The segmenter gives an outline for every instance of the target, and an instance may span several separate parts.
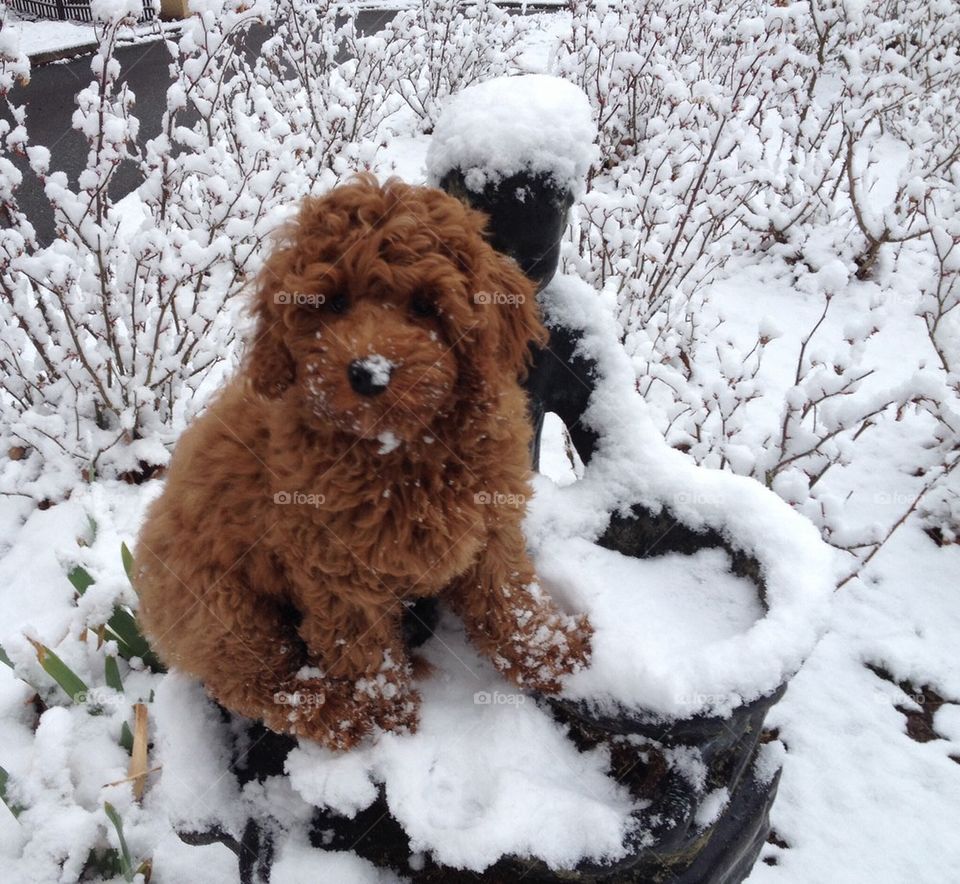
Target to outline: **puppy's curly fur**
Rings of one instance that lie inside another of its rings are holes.
[[[240,372],[182,437],[172,460],[165,490],[151,508],[138,541],[136,578],[144,627],[163,660],[198,677],[223,706],[265,722],[271,729],[317,740],[333,748],[348,748],[372,730],[416,727],[418,699],[400,625],[406,602],[440,594],[460,616],[474,645],[516,684],[549,693],[589,656],[590,627],[584,619],[564,615],[537,589],[520,526],[528,487],[530,427],[519,379],[527,368],[530,341],[545,341],[532,285],[514,264],[496,253],[483,238],[484,217],[441,191],[363,176],[321,198],[308,198],[261,272],[255,298],[256,334]]]

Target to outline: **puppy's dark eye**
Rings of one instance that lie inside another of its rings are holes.
[[[342,294],[338,294],[329,299],[328,306],[330,311],[336,314],[342,314],[346,312],[349,306],[348,298]]]
[[[428,298],[421,296],[416,296],[411,303],[411,310],[414,315],[421,318],[435,317],[437,314],[437,310],[434,304]]]

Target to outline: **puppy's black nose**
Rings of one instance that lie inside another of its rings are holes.
[[[349,381],[354,391],[361,395],[368,396],[374,396],[380,394],[388,387],[392,365],[382,357],[371,357],[365,359],[355,360],[350,363],[347,370]]]

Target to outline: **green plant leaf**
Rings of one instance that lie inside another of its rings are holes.
[[[111,803],[105,801],[104,808],[107,816],[114,826],[117,832],[120,848],[120,853],[121,871],[126,881],[133,882],[135,874],[132,861],[126,841],[123,833],[122,822],[118,813]]]
[[[121,729],[121,733],[119,743],[128,753],[132,753],[134,740],[132,731],[127,722],[124,722]]]
[[[151,671],[161,673],[166,671],[159,659],[152,651],[148,642],[141,632],[134,616],[124,607],[117,605],[106,625],[110,638],[117,641],[119,655],[128,660],[132,657],[140,657]],[[80,565],[76,565],[66,575],[79,595],[83,595],[87,588],[96,582],[87,570]],[[134,561],[133,556],[126,544],[121,543],[121,556],[126,574],[132,583]]]
[[[9,773],[0,765],[0,798],[16,819],[23,812],[24,808],[14,802],[8,797],[7,790],[9,779]]]
[[[151,649],[149,643],[143,635],[133,615],[124,608],[117,606],[107,624],[109,629],[120,643],[120,655],[127,659],[133,655],[142,658],[145,664],[154,672],[161,672],[166,671]]]
[[[6,665],[12,669],[14,669],[14,665],[7,654],[2,646],[0,646],[0,662]]]
[[[124,569],[128,578],[133,586],[134,560],[133,555],[127,546],[125,542],[121,544],[121,556]]]
[[[106,657],[105,664],[105,680],[107,685],[111,688],[119,692],[123,693],[123,686],[116,657],[111,655]]]
[[[149,644],[143,636],[133,615],[124,608],[117,606],[107,623],[109,628],[129,649],[133,655],[142,657],[150,652]]]
[[[86,589],[95,582],[91,575],[81,565],[75,565],[67,574],[67,578],[74,587],[79,595],[83,595]]]
[[[74,702],[83,702],[89,690],[85,682],[70,669],[54,652],[44,645],[31,639],[28,639],[35,648],[38,660],[45,671],[49,674]]]
[[[81,880],[86,881],[110,880],[122,875],[122,869],[120,852],[112,847],[105,849],[91,849],[81,875]]]

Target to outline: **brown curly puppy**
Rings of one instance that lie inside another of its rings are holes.
[[[528,487],[530,427],[518,377],[526,371],[530,342],[545,340],[531,282],[483,239],[484,217],[441,191],[363,176],[321,198],[307,200],[260,275],[254,308],[258,326],[241,372],[182,437],[172,460],[164,493],[151,507],[138,542],[136,579],[144,627],[163,660],[200,678],[217,701],[274,729],[312,738],[335,748],[348,748],[372,730],[416,726],[418,697],[400,627],[406,601],[441,594],[462,618],[472,642],[518,685],[549,692],[588,658],[590,627],[584,619],[563,615],[539,592],[520,528]]]

